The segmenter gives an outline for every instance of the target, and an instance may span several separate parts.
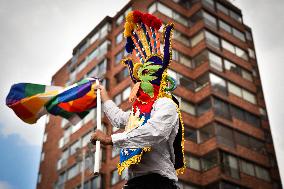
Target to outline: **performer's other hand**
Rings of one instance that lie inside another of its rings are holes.
[[[101,131],[99,130],[95,131],[92,135],[90,140],[91,142],[91,143],[95,145],[96,143],[96,141],[101,141],[102,144],[107,145],[112,145],[112,138]]]
[[[108,101],[106,100],[110,100],[110,97],[109,97],[107,92],[104,86],[100,85],[99,85],[95,87],[95,90],[100,89],[101,98],[103,102]]]

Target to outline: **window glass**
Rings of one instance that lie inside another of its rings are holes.
[[[189,18],[189,25],[191,26],[195,25],[195,24],[203,19],[203,15],[202,11],[199,11],[193,15]]]
[[[184,132],[184,136],[185,140],[190,140],[196,143],[197,143],[197,131],[194,129],[190,128],[186,126],[185,125]]]
[[[197,67],[202,64],[208,61],[208,52],[206,51],[202,51],[202,52],[195,56],[192,61],[195,68],[196,67]]]
[[[131,87],[129,87],[125,89],[122,93],[122,100],[124,101],[128,99],[131,92]]]
[[[97,176],[99,177],[94,177],[91,181],[91,189],[99,189],[103,188],[102,185],[103,187],[102,183],[102,179],[103,180],[101,176]]]
[[[181,103],[180,106],[181,110],[192,115],[196,115],[195,109],[194,104],[193,106],[190,102],[183,100],[185,99],[181,99]]]
[[[235,47],[236,49],[236,55],[244,59],[244,60],[248,60],[248,56],[246,52],[243,50],[237,47]]]
[[[180,75],[179,82],[181,86],[193,91],[194,91],[195,88],[194,81],[188,78],[183,76],[184,75]]]
[[[157,9],[157,5],[158,4],[154,3],[148,8],[148,12],[151,14],[153,14]]]
[[[122,81],[127,77],[128,77],[128,68],[125,67],[124,69],[115,75],[116,83],[118,84]]]
[[[240,164],[241,170],[242,172],[252,176],[255,176],[254,168],[253,164],[250,163],[246,161],[242,160],[240,160]]]
[[[211,102],[210,98],[207,99],[198,104],[197,109],[197,115],[200,116],[204,113],[208,111],[210,108],[211,110]]]
[[[78,140],[70,146],[70,155],[73,155],[76,151],[76,149],[81,147],[80,144],[80,140]]]
[[[209,52],[209,58],[210,66],[215,69],[222,72],[223,70],[222,64],[222,60],[221,57],[220,57],[217,55],[213,53]]]
[[[200,161],[199,159],[190,155],[186,154],[185,156],[186,162],[187,167],[192,169],[200,171],[201,170]]]
[[[230,128],[226,126],[222,126],[219,124],[217,124],[216,127],[216,134],[217,142],[224,145],[231,147],[235,147],[235,144],[233,138],[233,130]]]
[[[113,185],[117,184],[120,180],[120,175],[119,177],[118,172],[119,171],[115,170],[113,172],[112,170],[111,177],[111,185]]]
[[[123,40],[123,33],[119,33],[116,37],[115,41],[117,45],[118,44]]]
[[[199,142],[201,143],[206,141],[215,135],[214,126],[214,124],[210,124],[208,125],[207,125],[199,129],[199,140],[200,140]]]
[[[255,53],[255,51],[249,48],[248,47],[249,57],[255,59],[256,58]]]
[[[256,104],[256,99],[255,95],[254,95],[251,93],[243,89],[242,91],[243,97],[244,99],[251,103]]]
[[[206,73],[196,79],[196,85],[195,92],[198,92],[199,91],[208,85],[209,85],[209,75],[210,74]]]
[[[214,110],[216,115],[222,117],[229,119],[230,118],[230,114],[229,107],[228,103],[225,102],[219,99],[215,98],[214,99]]]
[[[245,31],[245,35],[247,40],[252,41],[252,35],[249,31]]]
[[[92,133],[93,132],[91,132],[87,133],[87,134],[83,136],[82,141],[82,147],[86,146],[90,141]]]
[[[259,166],[255,166],[256,176],[257,177],[264,180],[268,181],[272,180],[270,178],[269,172],[265,169]]]
[[[223,12],[224,14],[229,15],[229,11],[228,8],[227,8],[221,4],[219,3],[217,3],[217,10]]]
[[[224,152],[222,162],[224,169],[223,168],[224,173],[234,178],[238,179],[240,178],[238,166],[238,159],[235,157],[231,155],[225,154]]]
[[[173,11],[173,15],[172,18],[178,22],[184,25],[184,26],[188,26],[188,22],[186,18],[180,15],[180,14]]]
[[[69,169],[67,175],[67,179],[69,180],[76,176],[79,172],[79,164],[77,164],[75,165]]]
[[[239,119],[244,121],[245,119],[245,114],[244,110],[241,109],[235,106],[231,106],[232,114],[235,118]]]
[[[241,15],[240,15],[237,13],[231,10],[230,9],[230,14],[231,18],[232,18],[241,23],[242,22],[242,18]]]
[[[235,50],[234,46],[230,43],[224,40],[221,41],[222,47],[223,48],[229,51],[230,51],[230,52],[235,54]]]
[[[228,91],[233,94],[239,97],[242,97],[242,92],[241,88],[236,85],[232,83],[228,82]]]
[[[189,37],[188,37],[180,32],[176,30],[174,30],[173,34],[173,38],[178,41],[187,46],[190,46],[190,41]]]
[[[240,67],[225,59],[224,61],[225,65],[225,69],[230,71],[239,75],[241,75],[241,71]]]
[[[217,21],[215,17],[207,13],[208,12],[203,12],[203,16],[204,18],[205,24],[214,28],[217,28]]]
[[[214,10],[214,0],[202,0],[202,3],[207,7],[213,10]]]
[[[232,32],[233,30],[233,35],[243,41],[245,41],[245,37],[244,33],[243,33],[238,30],[234,28],[233,28]]]
[[[116,54],[115,57],[115,63],[118,64],[123,58],[123,57],[125,54],[124,50],[122,50],[122,51]]]
[[[230,33],[231,33],[231,29],[232,30],[230,25],[229,25],[223,21],[221,20],[219,20],[219,24],[220,28]]]
[[[191,39],[191,46],[194,47],[195,46],[204,39],[204,32],[202,31],[200,32]]]
[[[247,71],[243,70],[242,71],[242,76],[245,80],[246,79],[250,81],[253,81],[253,77],[252,74]]]
[[[206,31],[205,30],[205,35],[207,44],[217,49],[220,49],[220,45],[219,38],[215,35],[210,32]]]
[[[211,85],[214,91],[223,93],[224,94],[228,93],[227,92],[226,85],[226,81],[220,77],[214,74],[210,73],[210,75],[209,73]]]
[[[206,154],[206,155],[202,157],[201,161],[202,165],[202,170],[205,171],[206,171],[212,168],[217,165],[218,165],[218,156],[217,152],[213,152],[213,153]]]
[[[160,3],[157,3],[157,7],[159,12],[163,13],[164,15],[171,16],[172,14],[172,10],[164,5]]]

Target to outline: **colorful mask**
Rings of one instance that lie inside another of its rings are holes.
[[[177,105],[177,110],[180,116],[180,124],[177,136],[174,142],[175,156],[175,167],[178,173],[183,173],[185,167],[184,158],[184,129],[179,108],[178,107],[178,101],[169,93],[176,88],[176,84],[175,80],[167,75],[167,69],[171,61],[172,53],[171,40],[173,29],[173,24],[167,24],[164,28],[163,32],[164,48],[162,54],[160,50],[160,35],[159,30],[162,24],[161,20],[151,14],[147,14],[137,11],[132,11],[126,16],[126,20],[124,34],[127,40],[125,48],[127,52],[136,55],[136,61],[129,58],[123,59],[121,62],[129,68],[130,76],[135,85],[129,99],[134,99],[133,96],[137,97],[132,106],[132,113],[126,127],[126,132],[127,132],[137,127],[143,126],[150,118],[150,114],[154,103],[158,98],[165,97],[171,98]],[[128,166],[139,163],[144,152],[151,153],[151,148],[147,147],[142,148],[128,149],[122,149],[120,155],[120,162],[118,165],[118,170],[119,174]]]

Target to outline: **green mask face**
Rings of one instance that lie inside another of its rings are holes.
[[[151,97],[151,98],[154,97],[154,90],[153,86],[150,82],[156,79],[158,77],[151,75],[153,74],[159,70],[162,66],[160,65],[153,65],[153,62],[146,62],[140,67],[137,73],[138,73],[138,76],[141,81],[141,85],[140,85],[143,91]]]

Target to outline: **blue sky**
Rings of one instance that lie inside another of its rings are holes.
[[[0,189],[31,189],[35,188],[39,163],[44,127],[44,117],[35,125],[28,125],[19,120],[10,109],[5,106],[5,98],[12,84],[22,82],[39,83],[49,85],[53,74],[72,56],[72,49],[107,15],[112,16],[126,4],[127,0],[56,0],[30,0],[26,1],[20,0],[0,0],[0,66],[0,150]],[[244,22],[252,28],[259,67],[273,137],[279,165],[284,177],[284,140],[283,136],[284,130],[284,108],[284,79],[283,75],[284,65],[284,37],[283,33],[284,27],[283,0],[274,0],[270,1],[264,0],[253,1],[243,0],[233,0],[233,3],[242,9]]]
[[[39,164],[39,158],[41,149],[41,145],[30,145],[28,144],[16,134],[12,134],[7,136],[0,135],[0,149],[1,155],[0,168],[1,166],[0,173],[0,177],[2,182],[5,181],[6,183],[6,189],[9,184],[11,189],[24,189],[35,188],[35,185],[37,177],[37,172]],[[0,184],[0,189],[1,187],[1,183]]]

